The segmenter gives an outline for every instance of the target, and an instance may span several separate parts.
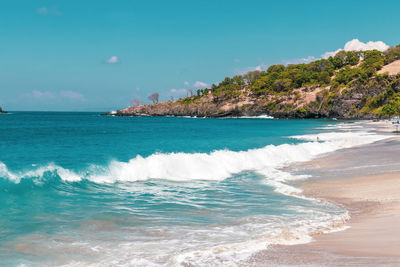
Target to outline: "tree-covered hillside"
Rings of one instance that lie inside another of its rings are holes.
[[[322,59],[306,64],[272,65],[265,71],[254,71],[228,78],[217,84],[213,84],[211,88],[205,88],[197,91],[197,95],[185,98],[179,100],[127,108],[119,112],[120,115],[175,115],[208,116],[212,117],[268,114],[277,117],[328,117],[351,118],[372,118],[387,117],[400,113],[400,75],[391,75],[382,71],[383,67],[400,59],[400,45],[381,52],[376,50],[366,51],[340,51],[333,57]]]

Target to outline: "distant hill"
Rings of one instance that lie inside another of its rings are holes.
[[[211,88],[198,90],[195,96],[188,97],[174,101],[134,106],[117,111],[115,115],[120,116],[187,116],[210,117],[245,116],[254,116],[266,114],[278,118],[322,118],[361,119],[386,118],[398,114],[400,110],[400,45],[381,52],[376,50],[366,51],[340,51],[333,57],[322,59],[306,64],[272,65],[265,71],[254,71],[232,77],[228,77],[218,84],[214,84]]]

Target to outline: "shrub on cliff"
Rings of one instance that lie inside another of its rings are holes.
[[[397,47],[391,47],[387,50],[384,53],[385,58],[384,61],[385,64],[388,64],[396,60],[399,60],[400,58],[400,45],[395,46]]]
[[[392,96],[389,103],[383,106],[382,111],[381,109],[381,114],[384,115],[388,116],[399,115],[400,111],[400,93],[396,93],[392,95]]]

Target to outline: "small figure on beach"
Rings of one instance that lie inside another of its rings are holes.
[[[317,136],[317,142],[321,141],[320,140],[319,136]]]

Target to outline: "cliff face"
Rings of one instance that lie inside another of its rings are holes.
[[[200,98],[190,97],[182,100],[165,102],[131,107],[118,111],[116,115],[125,116],[181,116],[204,117],[216,117],[239,116],[253,116],[263,114],[265,114],[265,109],[260,101],[255,97],[243,94],[235,99],[223,99],[210,94],[209,94]]]
[[[214,85],[213,89],[199,90],[198,95],[178,100],[145,105],[133,106],[117,111],[116,116],[181,116],[204,117],[231,117],[268,115],[278,118],[328,118],[351,119],[365,119],[386,118],[396,114],[400,111],[400,60],[386,60],[390,57],[373,50],[370,54],[363,54],[367,58],[363,61],[353,60],[353,63],[345,63],[349,55],[343,55],[339,58],[331,58],[327,60],[321,60],[308,64],[290,65],[286,67],[282,65],[274,65],[264,72],[251,73],[226,79],[218,85]],[[398,53],[394,55],[400,57],[400,46],[398,46]],[[394,57],[392,52],[389,56]]]

